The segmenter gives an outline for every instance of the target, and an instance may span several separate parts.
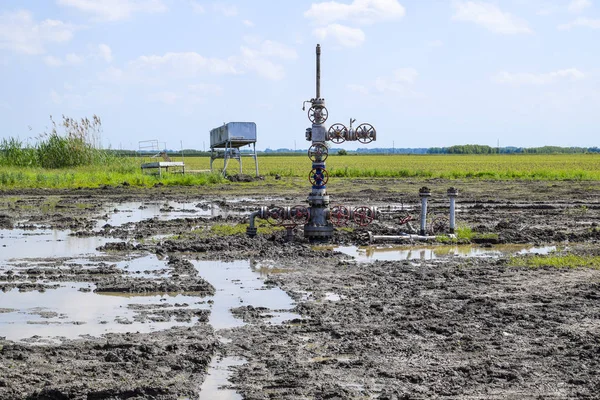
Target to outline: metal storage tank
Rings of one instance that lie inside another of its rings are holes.
[[[253,122],[230,122],[210,131],[210,148],[238,148],[250,144],[255,143],[257,138],[256,129],[256,124]]]

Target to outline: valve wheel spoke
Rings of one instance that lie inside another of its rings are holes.
[[[311,122],[317,124],[323,123],[327,120],[328,116],[328,111],[326,107],[320,106],[313,106],[309,109],[308,113],[308,117]]]
[[[275,226],[282,225],[285,218],[285,210],[281,207],[273,207],[267,210],[267,222],[270,224]]]
[[[367,144],[371,142],[376,139],[376,132],[375,128],[371,125],[366,123],[359,125],[356,129],[356,135],[357,139],[360,143]]]
[[[323,186],[327,184],[329,177],[328,171],[322,168],[313,168],[309,174],[309,182],[314,186]]]
[[[369,207],[365,206],[361,206],[354,209],[354,222],[361,226],[365,226],[370,224],[373,220],[372,210]]]
[[[347,224],[350,219],[350,214],[348,209],[344,206],[339,205],[332,207],[330,216],[333,225],[338,226],[342,226]]]
[[[322,162],[326,160],[328,156],[328,150],[326,146],[324,144],[320,143],[315,143],[309,148],[308,152],[308,156],[312,162]]]
[[[334,143],[337,144],[343,143],[346,139],[348,130],[347,129],[343,124],[339,123],[335,123],[329,128],[328,133],[328,139]]]
[[[290,215],[292,222],[296,225],[304,224],[308,222],[309,218],[309,209],[303,206],[295,206],[290,209]]]

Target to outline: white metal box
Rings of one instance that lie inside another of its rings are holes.
[[[230,122],[210,131],[210,148],[239,147],[257,142],[256,141],[256,124],[253,122]]]

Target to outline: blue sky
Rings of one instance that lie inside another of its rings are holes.
[[[392,0],[287,1],[279,0],[195,1],[175,0],[1,0],[0,15],[0,137],[16,136],[31,142],[49,126],[49,115],[78,117],[99,115],[103,122],[102,145],[137,150],[138,141],[156,139],[172,148],[209,148],[209,130],[229,121],[255,121],[258,127],[258,148],[308,148],[303,134],[309,123],[301,103],[315,96],[315,45],[322,45],[322,93],[329,111],[328,125],[337,122],[348,124],[349,117],[375,125],[378,140],[369,147],[437,147],[470,143],[507,146],[598,146],[600,119],[600,2],[589,0],[498,0],[494,1]],[[342,146],[352,150],[362,145],[348,142]]]

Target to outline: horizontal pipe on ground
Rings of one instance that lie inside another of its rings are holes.
[[[415,241],[428,241],[435,240],[437,236],[416,235],[412,234],[400,235],[374,235],[369,231],[368,233],[370,242],[392,242]]]

